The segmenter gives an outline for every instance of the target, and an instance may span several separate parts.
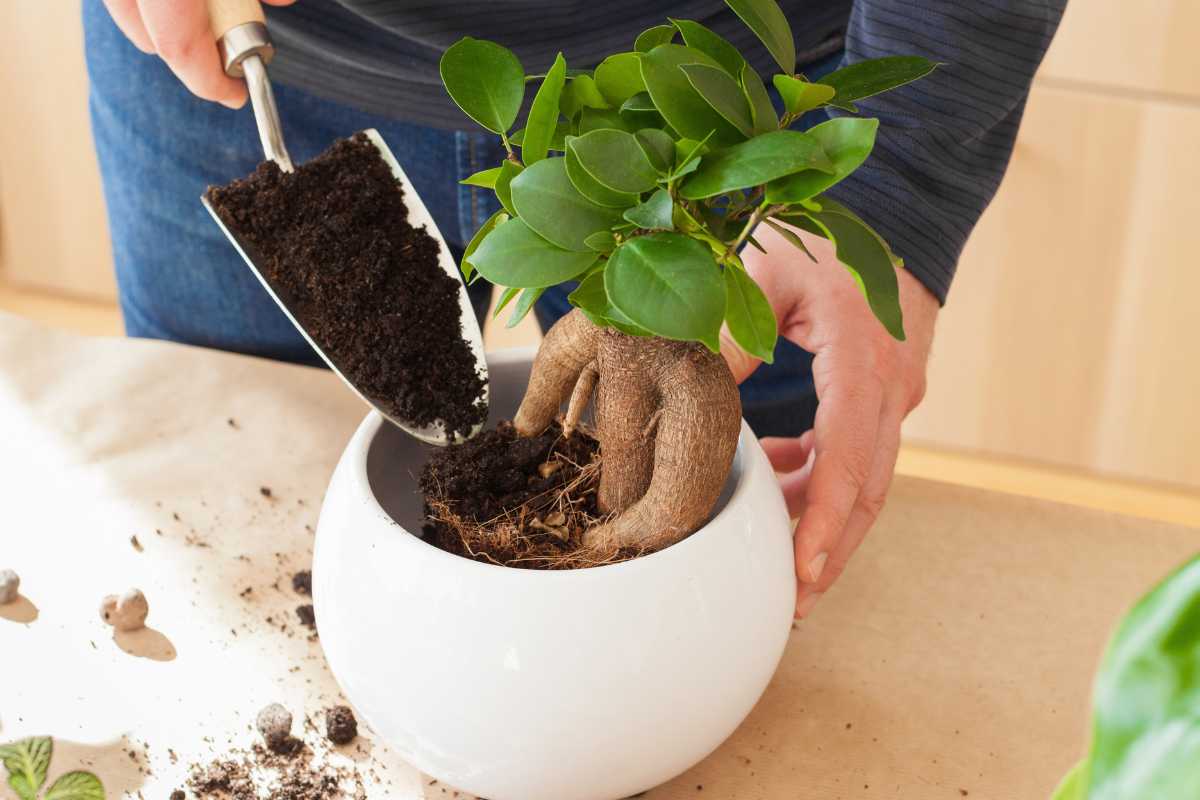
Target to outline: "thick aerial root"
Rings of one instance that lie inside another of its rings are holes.
[[[585,366],[579,377],[573,390],[563,424],[563,435],[569,437],[573,433],[593,395],[598,378],[598,371],[593,362]]]
[[[517,431],[524,436],[537,435],[547,428],[575,387],[584,368],[596,359],[596,342],[600,331],[576,308],[561,319],[547,332],[535,359],[528,388],[513,422]]]

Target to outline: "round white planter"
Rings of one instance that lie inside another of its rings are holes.
[[[590,569],[552,572],[497,567],[447,554],[418,539],[422,513],[415,481],[428,449],[371,413],[357,430],[335,471],[322,509],[314,552],[314,602],[321,641],[333,673],[363,720],[413,765],[444,783],[492,800],[618,800],[665,782],[702,759],[732,733],[761,695],[778,664],[789,633],[795,593],[791,532],[786,508],[766,457],[745,423],[726,494],[709,524],[679,544],[634,561]],[[492,420],[512,417],[528,379],[531,352],[510,350],[490,356]]]

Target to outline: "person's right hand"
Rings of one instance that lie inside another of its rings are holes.
[[[157,53],[191,92],[204,99],[218,102],[230,108],[240,108],[248,98],[244,82],[228,77],[223,70],[210,24],[206,0],[103,0],[110,14],[127,39],[148,55]],[[262,0],[272,5],[289,5],[295,0]]]

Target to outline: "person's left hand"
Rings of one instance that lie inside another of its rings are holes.
[[[926,367],[939,305],[935,297],[904,269],[897,270],[907,341],[895,341],[875,317],[849,273],[837,260],[830,241],[797,231],[817,260],[816,264],[778,233],[764,224],[754,231],[766,254],[747,246],[742,254],[747,270],[764,291],[775,312],[781,335],[813,354],[813,378],[819,402],[814,428],[795,438],[763,438],[761,442],[779,477],[791,517],[800,519],[795,532],[795,559],[799,583],[795,615],[803,618],[838,577],[884,506],[898,454],[901,422],[924,396]],[[740,349],[723,329],[721,349],[738,383],[748,377],[760,363]]]

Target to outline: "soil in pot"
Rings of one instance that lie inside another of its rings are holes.
[[[227,227],[237,236],[260,271],[302,326],[361,392],[395,417],[422,428],[442,419],[449,434],[466,434],[487,416],[480,397],[486,379],[477,372],[474,354],[462,335],[458,281],[439,268],[439,244],[426,230],[409,225],[402,186],[365,134],[338,141],[318,157],[287,174],[271,161],[261,164],[251,176],[222,187],[210,187],[207,196]]]
[[[600,460],[597,441],[587,428],[579,427],[567,438],[557,422],[537,436],[519,436],[510,422],[502,422],[494,429],[483,432],[467,442],[434,449],[419,478],[427,519],[422,531],[426,542],[444,551],[483,562],[526,569],[572,569],[619,562],[642,555],[642,550],[625,549],[600,555],[583,546],[583,531],[605,520],[597,506]]]

